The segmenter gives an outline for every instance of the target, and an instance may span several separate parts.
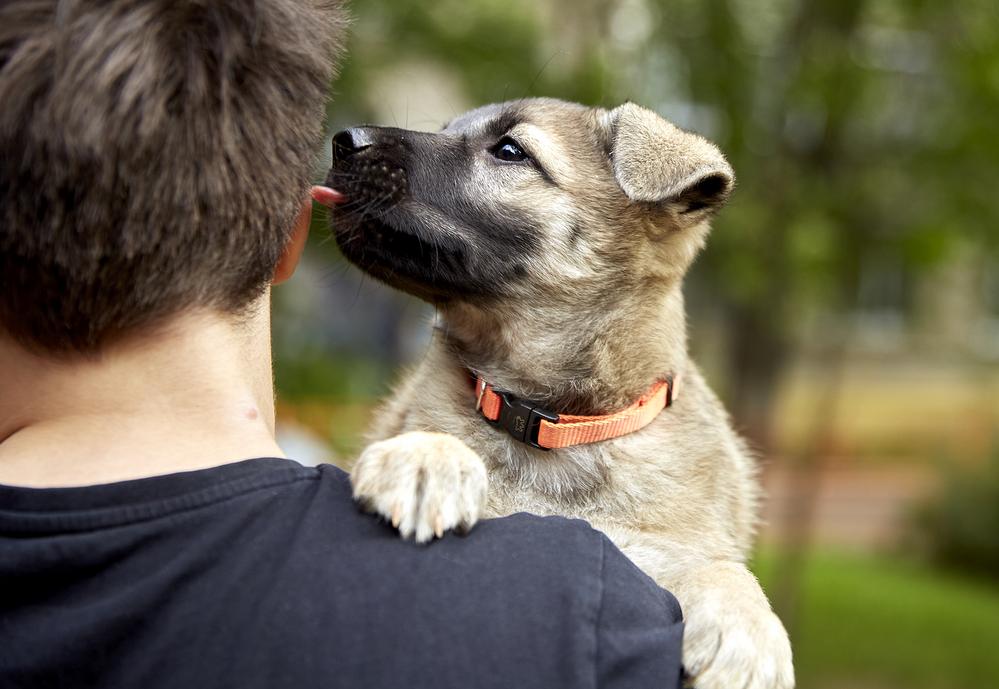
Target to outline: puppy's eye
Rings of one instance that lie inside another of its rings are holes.
[[[498,159],[507,162],[521,162],[529,159],[529,157],[517,143],[512,139],[508,137],[503,137],[492,150],[492,154]]]

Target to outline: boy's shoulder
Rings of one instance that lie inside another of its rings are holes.
[[[6,583],[0,620],[0,683],[6,686],[48,686],[65,677],[93,677],[93,686],[210,686],[439,687],[620,687],[669,686],[678,684],[682,625],[675,601],[639,571],[601,534],[578,520],[520,515],[480,522],[466,536],[450,535],[426,546],[402,540],[394,528],[359,509],[352,499],[349,477],[337,467],[306,468],[286,459],[258,459],[206,470],[87,488],[40,490],[0,488],[0,576]],[[115,648],[114,680],[99,658],[108,648]],[[169,672],[148,674],[152,666],[169,655]]]

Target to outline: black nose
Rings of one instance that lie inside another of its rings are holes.
[[[334,158],[345,158],[373,145],[374,141],[373,133],[371,128],[363,127],[356,127],[343,130],[334,135],[332,139],[332,148]]]

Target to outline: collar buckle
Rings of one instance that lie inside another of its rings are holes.
[[[549,449],[538,444],[538,437],[542,420],[546,420],[552,423],[557,423],[560,415],[533,405],[528,401],[518,397],[508,391],[494,390],[501,400],[499,414],[496,420],[488,420],[493,426],[503,428],[515,439],[535,448],[547,451]]]

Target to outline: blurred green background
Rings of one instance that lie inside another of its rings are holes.
[[[693,354],[759,453],[769,497],[755,567],[791,632],[800,688],[999,688],[999,2],[983,0],[948,3],[923,0],[434,0],[357,0],[348,60],[333,90],[328,131],[364,122],[433,130],[454,115],[478,104],[533,95],[555,96],[610,107],[631,99],[717,141],[735,167],[740,183],[686,285]],[[432,313],[426,306],[378,285],[344,263],[317,216],[308,258],[297,278],[276,291],[276,348],[281,442],[292,456],[350,466],[371,409],[404,365],[419,358],[426,345]]]

